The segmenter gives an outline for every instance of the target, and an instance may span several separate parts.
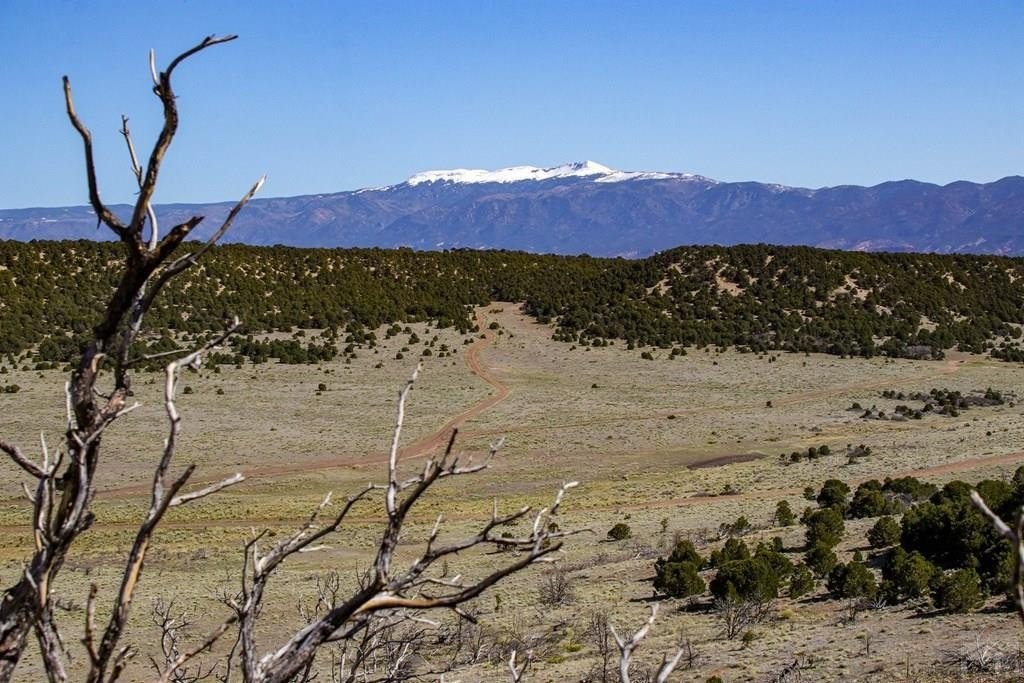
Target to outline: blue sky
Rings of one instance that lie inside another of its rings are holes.
[[[723,180],[757,180],[807,186],[866,184],[909,177],[941,183],[960,178],[984,182],[1024,171],[1024,6],[1017,2],[560,2],[524,0],[513,2],[93,2],[5,0],[0,5],[0,208],[85,203],[80,144],[63,115],[59,76],[70,75],[80,114],[95,134],[103,197],[111,202],[131,200],[132,182],[118,129],[121,113],[130,116],[139,149],[148,149],[159,124],[157,100],[149,90],[147,51],[155,47],[159,65],[208,34],[239,33],[241,39],[193,58],[176,73],[183,126],[156,195],[161,202],[224,200],[239,196],[263,171],[270,175],[263,197],[325,192],[395,183],[420,170],[457,167],[547,166],[589,158],[620,169],[690,171]]]

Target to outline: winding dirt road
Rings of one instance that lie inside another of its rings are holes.
[[[495,333],[487,328],[487,317],[479,311],[475,318],[483,334],[466,347],[464,358],[468,369],[494,390],[492,394],[479,400],[453,416],[435,430],[400,449],[400,460],[407,460],[427,456],[445,445],[452,430],[499,404],[509,396],[510,388],[495,376],[481,358],[481,352],[495,341]],[[592,510],[618,509],[623,510],[657,509],[759,498],[778,498],[800,494],[801,488],[748,491],[726,496],[712,496],[690,495],[682,497],[622,504],[610,503],[588,508]],[[358,465],[375,465],[386,461],[386,451],[359,458],[341,456],[321,461],[256,467],[243,471],[247,479],[264,479]],[[892,477],[912,476],[925,477],[972,471],[989,466],[1024,461],[1024,450],[1000,455],[981,457],[891,473]],[[888,385],[888,380],[875,380],[792,395],[776,401],[778,405],[793,404],[856,389],[876,388]],[[206,526],[249,526],[261,520],[221,520],[204,522],[191,520],[167,520],[164,525],[171,528],[200,528]],[[120,498],[149,493],[149,484],[139,484],[102,491],[99,495],[103,498]],[[960,368],[960,361],[947,361],[929,377],[953,374]],[[736,409],[732,406],[713,406],[677,411],[680,415],[713,412],[725,408]],[[529,427],[506,429],[503,433],[528,429],[554,429],[568,425],[534,425]],[[101,525],[106,528],[136,528],[134,523],[109,523]],[[21,525],[2,525],[0,530],[14,531],[26,528]],[[497,434],[499,430],[475,430],[474,435]],[[606,420],[574,422],[572,426],[585,426]],[[193,483],[193,487],[220,479],[212,476],[206,481]],[[612,419],[651,419],[648,415]],[[853,480],[852,485],[858,485],[862,480]],[[265,524],[280,520],[263,520]]]
[[[399,449],[399,460],[403,461],[427,456],[447,444],[452,430],[461,427],[465,422],[497,405],[509,395],[510,389],[493,375],[480,358],[481,351],[495,341],[495,333],[487,328],[487,317],[480,310],[476,314],[476,322],[483,335],[467,345],[464,358],[470,372],[492,387],[494,392],[453,416],[434,431]],[[345,467],[380,464],[387,461],[387,452],[381,452],[362,457],[338,456],[314,462],[302,462],[260,466],[242,470],[242,474],[250,481]],[[151,484],[145,483],[102,490],[97,495],[102,498],[120,498],[149,493]],[[204,480],[191,481],[190,488],[215,482],[228,475],[223,473],[219,476],[204,476]]]

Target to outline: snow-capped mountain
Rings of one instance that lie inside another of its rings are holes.
[[[464,183],[511,183],[532,180],[548,180],[552,179],[600,176],[607,176],[615,172],[611,169],[590,160],[548,168],[539,168],[531,166],[516,166],[492,171],[477,169],[461,169],[430,171],[415,174],[407,180],[406,184],[415,186],[424,183],[441,182]]]
[[[909,180],[884,183],[873,187],[847,186],[813,189],[749,182],[721,182],[690,173],[615,170],[591,160],[550,167],[516,166],[497,170],[459,169],[421,172],[396,185],[330,194],[254,200],[239,217],[228,236],[231,241],[268,245],[413,247],[418,249],[497,248],[545,252],[637,256],[684,244],[730,244],[759,242],[870,250],[1024,254],[1024,178],[1016,176],[985,184],[962,181],[942,186]],[[88,207],[0,210],[0,238],[24,240],[78,238],[107,239]],[[196,236],[203,237],[229,209],[230,203],[202,205],[169,205],[156,207],[166,225],[197,214],[207,216]],[[112,207],[125,214],[128,207]]]
[[[547,168],[541,168],[530,166],[515,166],[492,171],[479,169],[458,169],[421,172],[410,177],[404,184],[413,186],[425,183],[444,182],[464,184],[499,183],[511,183],[572,178],[585,178],[594,182],[618,182],[634,180],[694,179],[709,180],[696,175],[684,173],[642,172],[627,172],[615,170],[596,162],[588,160]]]

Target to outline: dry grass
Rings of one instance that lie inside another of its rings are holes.
[[[1024,397],[1024,371],[1015,366],[967,356],[941,362],[887,361],[781,354],[773,362],[757,355],[695,351],[671,361],[663,351],[650,362],[620,346],[586,349],[550,341],[551,328],[537,325],[506,303],[486,316],[501,323],[503,333],[479,355],[489,372],[511,390],[503,401],[465,422],[462,443],[472,453],[502,435],[507,444],[495,469],[472,479],[443,483],[422,507],[406,537],[410,554],[438,512],[447,511],[450,534],[467,533],[498,496],[506,508],[543,502],[563,479],[581,478],[585,485],[571,497],[562,526],[591,526],[596,534],[571,541],[563,559],[577,596],[573,605],[552,608],[539,604],[537,572],[514,577],[474,605],[497,628],[512,628],[512,615],[527,616],[532,628],[558,632],[563,650],[535,668],[531,681],[577,681],[594,660],[583,635],[588,612],[613,608],[616,624],[640,623],[651,595],[649,550],[667,544],[676,530],[697,536],[744,513],[756,526],[767,527],[776,502],[785,498],[799,511],[802,489],[833,476],[850,482],[917,472],[936,482],[1007,475],[1024,462],[1021,408],[1008,405],[909,422],[865,421],[846,409],[854,401],[891,410],[897,402],[880,399],[880,390],[983,389],[989,386]],[[329,489],[341,493],[382,475],[380,459],[388,441],[395,392],[414,364],[422,345],[393,360],[408,338],[403,334],[352,361],[312,366],[267,365],[204,371],[182,381],[195,389],[178,404],[185,418],[180,463],[196,461],[201,481],[242,469],[253,475],[245,486],[169,515],[148,565],[132,636],[143,644],[152,634],[145,611],[152,596],[174,594],[182,604],[196,604],[210,623],[219,612],[215,597],[234,581],[241,545],[252,527],[281,530],[294,526]],[[843,604],[815,599],[779,602],[777,619],[754,628],[757,638],[747,646],[717,638],[719,627],[709,611],[666,608],[641,659],[652,663],[684,633],[702,654],[695,669],[679,673],[678,680],[702,681],[715,672],[727,681],[765,680],[797,658],[812,664],[804,680],[909,680],[928,680],[942,649],[973,643],[979,634],[1016,644],[1013,618],[997,609],[958,617],[920,615],[906,608],[864,613],[852,624],[842,624]],[[135,384],[143,408],[114,427],[106,439],[97,526],[84,537],[62,578],[62,593],[81,602],[88,582],[113,587],[120,557],[144,508],[141,497],[164,434],[156,375],[141,375]],[[294,603],[311,592],[316,574],[333,567],[352,580],[375,544],[377,506],[367,505],[325,552],[305,556],[284,568],[261,637],[269,644],[300,622]],[[429,357],[411,401],[406,443],[426,438],[454,415],[491,395],[495,389],[467,370],[462,336],[417,325],[422,340],[437,335],[458,353],[452,358]],[[24,388],[18,395],[0,394],[0,432],[28,449],[42,426],[54,442],[61,432],[63,375],[16,371],[6,377]],[[0,484],[0,578],[9,583],[27,552],[26,510],[17,497],[18,473],[6,464]],[[851,466],[841,454],[784,467],[777,455],[824,444],[841,453],[849,443],[870,445],[875,454]],[[478,573],[502,558],[480,553],[464,557],[460,569]],[[633,527],[633,540],[604,543],[605,530],[621,520]],[[764,453],[765,458],[696,469],[687,466],[748,453]],[[464,681],[501,679],[502,671],[482,666],[460,678]],[[800,545],[800,529],[758,531],[764,538],[780,533],[789,548]],[[852,553],[867,525],[854,523],[844,553]],[[66,628],[79,629],[82,614],[65,614]],[[38,680],[38,671],[23,665],[20,680]],[[142,657],[131,676],[145,678]],[[728,485],[740,495],[717,496]],[[317,396],[321,381],[330,389]]]

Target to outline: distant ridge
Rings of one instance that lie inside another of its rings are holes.
[[[518,166],[496,170],[464,169],[425,171],[395,185],[328,194],[253,200],[233,227],[228,240],[256,245],[402,247],[421,249],[492,248],[568,254],[639,257],[682,244],[719,244],[764,243],[872,251],[904,251],[1024,255],[1024,177],[1013,176],[989,183],[955,182],[943,186],[911,180],[893,181],[870,187],[844,186],[810,189],[755,182],[721,182],[692,173],[616,170],[591,160],[545,168]],[[106,231],[97,231],[90,208],[79,207],[0,210],[0,239],[109,239]],[[211,226],[230,208],[230,202],[207,204],[171,204],[157,207],[166,225],[195,214],[206,215]],[[112,207],[123,214],[128,207]]]

